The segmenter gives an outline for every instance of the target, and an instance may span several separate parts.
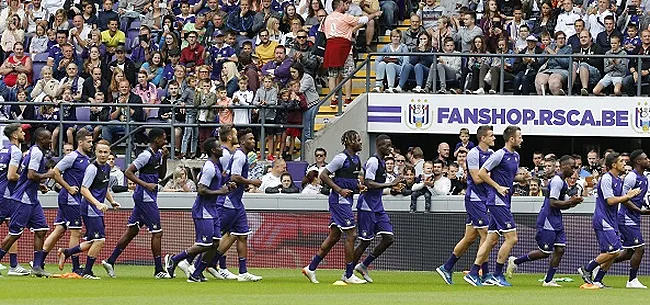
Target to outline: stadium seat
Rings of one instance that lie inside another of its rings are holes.
[[[130,24],[129,31],[130,31],[134,29],[138,31],[139,31],[139,29],[141,25],[141,21],[137,20],[135,20]]]
[[[301,183],[302,179],[305,175],[306,170],[309,164],[305,161],[287,161],[286,163],[286,167],[287,171],[291,176],[293,178],[294,182],[298,184]]]
[[[160,120],[158,118],[159,109],[157,108],[152,108],[154,109],[150,109],[147,116],[147,122],[159,122]]]
[[[157,94],[158,100],[162,100],[165,96],[166,98],[166,90],[162,88],[158,88],[157,90]]]
[[[135,28],[137,29],[129,29],[127,32],[126,39],[131,41],[132,42],[138,37],[139,33],[139,29]],[[127,42],[127,46],[131,46],[128,44]]]
[[[41,71],[46,65],[46,63],[44,62],[33,62],[32,71],[33,69],[33,76],[34,82],[39,79],[41,78]]]
[[[90,116],[91,112],[90,111],[90,107],[85,107],[79,106],[81,107],[76,107],[76,116],[77,120],[82,122],[86,121],[90,121]]]
[[[39,54],[35,54],[32,59],[34,63],[46,63],[49,54],[47,53],[37,53]]]

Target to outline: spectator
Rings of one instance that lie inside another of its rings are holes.
[[[309,170],[305,176],[302,181],[302,188],[301,194],[321,194],[322,187],[321,182],[319,178],[319,170]]]
[[[274,76],[274,81],[282,86],[286,85],[291,76],[290,73],[290,68],[293,63],[293,59],[286,57],[286,50],[284,46],[278,45],[275,49],[275,55],[274,60],[266,63],[262,68],[262,75],[268,76]]]
[[[541,65],[538,57],[516,57],[513,67],[513,73],[515,74],[514,81],[514,95],[529,95],[530,92],[534,90],[534,84],[537,73]],[[542,48],[537,45],[537,38],[533,35],[529,35],[526,39],[526,48],[518,53],[521,54],[540,54],[543,52]]]
[[[581,19],[581,16],[575,11],[579,11],[574,8],[572,0],[562,0],[562,8],[560,12],[557,17],[557,23],[554,30],[556,32],[560,31],[564,33],[566,37],[572,36],[576,32],[573,26],[576,20]],[[547,28],[547,31],[552,34],[551,30]]]
[[[141,25],[139,30],[139,34],[132,43],[132,48],[130,58],[135,64],[136,68],[140,68],[142,64],[150,60],[152,55],[158,48],[151,36],[151,32],[150,28],[145,25]]]
[[[92,45],[88,51],[88,55],[87,59],[83,62],[81,74],[82,77],[87,78],[91,77],[93,68],[100,68],[102,71],[102,78],[108,79],[110,70],[106,61],[101,59],[101,52],[98,46]]]
[[[273,76],[268,75],[263,78],[263,85],[257,91],[253,100],[253,106],[260,107],[259,112],[260,121],[262,117],[265,119],[265,123],[269,124],[273,124],[275,117],[275,109],[270,109],[265,106],[273,106],[277,104],[278,96],[278,92],[273,83]]]
[[[20,121],[25,120],[37,120],[36,114],[36,110],[35,106],[27,104],[17,105],[15,104],[10,106],[10,111],[9,120],[16,120]],[[26,92],[23,90],[19,90],[17,94],[16,94],[18,102],[28,102]]]
[[[485,84],[484,80],[487,73],[489,71],[492,59],[491,57],[480,56],[480,54],[490,53],[487,50],[487,45],[484,36],[476,36],[474,40],[470,53],[478,55],[476,56],[468,57],[466,71],[472,71],[472,76],[469,85],[465,90],[466,94],[484,94],[485,92],[484,88]]]
[[[599,33],[605,31],[607,17],[612,15],[612,30],[614,27],[614,19],[613,21],[614,13],[608,9],[612,8],[609,0],[597,0],[597,6],[587,8],[585,16],[589,24],[589,31],[592,37],[597,37]],[[603,45],[600,46],[603,47]]]
[[[525,39],[530,33],[530,30],[528,26],[526,21],[523,17],[523,11],[521,6],[514,6],[513,9],[513,19],[507,23],[505,29],[509,36],[509,40],[515,42],[520,38],[520,32],[522,27],[525,26],[525,29],[529,32],[521,38]]]
[[[213,34],[215,38],[214,44],[208,47],[206,54],[206,62],[211,64],[212,69],[212,73],[209,79],[215,80],[220,78],[221,74],[222,66],[228,66],[234,69],[238,60],[236,53],[234,48],[228,45],[224,44],[225,34],[219,30],[215,30]]]
[[[108,30],[109,26],[110,20],[118,20],[119,16],[117,12],[113,11],[113,7],[114,1],[112,0],[103,0],[103,10],[98,13],[98,27],[100,31],[104,31]]]
[[[544,196],[542,191],[540,187],[540,180],[535,178],[528,180],[529,192],[527,195],[530,196],[540,197]]]
[[[399,189],[391,189],[391,194],[396,195],[400,194],[404,196],[409,196],[413,193],[412,188],[415,183],[415,176],[413,167],[406,165],[402,173],[403,181],[400,185]]]
[[[40,23],[44,30],[47,26],[47,21],[50,20],[51,15],[49,11],[42,6],[42,0],[34,0],[30,3],[26,3],[26,13],[23,20],[25,20],[24,24],[27,24],[26,29],[27,35],[30,36],[37,32],[37,27]],[[32,39],[32,44],[34,42]]]
[[[515,196],[529,196],[530,191],[529,182],[531,180],[525,180],[524,179],[517,181],[513,186],[513,190],[512,195]],[[519,175],[523,174],[526,170],[525,168],[521,167],[517,170],[517,175]]]
[[[248,89],[255,92],[259,89],[260,85],[260,76],[261,72],[258,66],[254,60],[252,56],[257,56],[254,54],[246,53],[242,52],[239,56],[239,63],[242,67],[242,74],[248,77]],[[246,45],[244,42],[244,49]]]
[[[444,166],[447,166],[453,162],[449,159],[450,153],[450,149],[449,144],[445,142],[441,142],[438,146],[437,152],[438,154],[436,160],[441,160],[444,164]]]
[[[326,161],[327,156],[327,152],[324,148],[320,147],[319,147],[317,148],[316,148],[314,153],[315,157],[315,163],[310,164],[307,168],[307,174],[312,171],[318,171],[318,173],[322,172],[322,171],[328,163]]]
[[[575,34],[570,36],[567,40],[567,44],[571,46],[573,50],[573,53],[577,53],[579,50],[581,45],[579,36],[582,31],[585,30],[585,21],[581,19],[577,19],[574,24]]]
[[[455,163],[449,164],[447,178],[449,178],[451,187],[450,192],[451,195],[457,195],[464,194],[468,185],[459,178],[459,165]]]
[[[433,63],[433,56],[429,55],[413,55],[408,57],[408,61],[403,64],[399,79],[399,84],[395,89],[396,92],[401,92],[410,76],[413,71],[416,82],[416,86],[412,91],[416,93],[424,93],[425,91],[423,88],[425,84],[425,80],[428,78],[429,68]],[[421,32],[419,39],[419,44],[416,48],[410,49],[413,52],[432,53],[436,51],[431,44],[431,38],[427,32]]]
[[[269,41],[270,40],[279,44],[280,45],[285,45],[285,35],[280,29],[280,21],[274,17],[270,17],[266,23],[266,29],[268,32]],[[261,41],[258,35],[255,40],[255,44],[260,44]]]
[[[638,63],[637,58],[632,58],[629,63],[629,70],[631,74],[624,77],[623,80],[623,87],[627,94],[631,96],[635,95],[637,90],[637,83],[640,77],[642,83],[646,83],[650,82],[650,59],[646,57],[647,58],[641,59],[641,71],[637,71]],[[631,54],[640,55],[650,55],[650,30],[643,30],[641,33],[641,40],[642,44],[636,48]]]
[[[51,97],[56,95],[59,85],[59,81],[53,78],[52,68],[48,66],[42,67],[41,74],[42,78],[37,81],[32,92],[31,93],[31,97],[34,103],[40,103],[46,95]]]
[[[266,188],[265,193],[283,193],[285,194],[300,193],[300,189],[295,185],[290,174],[286,172],[281,175],[280,180],[281,178],[281,184],[275,187],[268,187]]]
[[[160,88],[163,79],[163,75],[164,67],[163,69],[164,62],[163,62],[161,53],[155,50],[151,55],[149,60],[143,63],[140,70],[146,72],[148,76],[148,80],[152,83],[157,87]]]
[[[47,62],[48,66],[54,67],[55,62],[59,60],[63,57],[62,46],[67,44],[68,36],[68,31],[56,31],[56,44],[50,47],[48,44],[49,52]]]
[[[185,123],[186,115],[185,103],[179,90],[178,84],[176,83],[169,86],[167,95],[161,100],[161,105],[169,105],[169,107],[162,107],[159,109],[158,118],[161,122],[169,123],[173,121],[175,123]],[[181,148],[183,131],[181,127],[176,127],[173,135],[175,138],[175,156],[181,160]],[[172,105],[178,107],[176,108],[172,107]]]
[[[527,48],[526,38],[530,35],[530,31],[528,27],[529,26],[524,25],[518,30],[518,34],[517,37],[512,40],[514,45],[514,50],[517,54],[523,50]]]
[[[210,90],[212,86],[209,80],[202,80],[197,87],[197,91],[194,100],[194,105],[197,110],[197,122],[199,125],[204,124],[211,124],[215,123],[217,116],[214,106],[217,101],[217,95]],[[210,127],[199,127],[198,141],[202,143],[211,136],[214,129],[211,125]],[[207,157],[207,154],[204,152],[201,157],[202,158]]]
[[[61,95],[57,95],[61,98],[57,99],[56,103],[59,104],[60,109],[60,113],[62,113],[62,120],[67,121],[77,121],[75,107],[71,105],[77,102],[74,98],[72,89],[68,85],[63,88]],[[62,127],[58,124],[52,133],[52,151],[56,154],[59,141],[59,132],[64,134],[63,140],[67,143],[72,145],[73,141],[73,134],[75,130],[75,125],[67,124],[63,124]]]
[[[599,45],[602,51],[605,52],[609,51],[610,47],[610,40],[612,36],[623,36],[615,27],[614,16],[610,15],[604,18],[604,30],[598,33],[595,37],[596,37],[595,41],[597,45]],[[593,33],[592,29],[589,33]],[[599,0],[602,1],[607,1],[605,0]]]
[[[163,76],[160,87],[166,87],[169,81],[173,80],[175,77],[175,72],[178,67],[182,67],[184,72],[185,69],[184,66],[180,64],[180,50],[176,49],[173,49],[168,52],[169,58],[169,63],[164,66],[163,71]]]
[[[575,165],[578,170],[577,170],[579,173],[579,178],[582,180],[587,177],[591,175],[591,172],[587,171],[582,165],[582,157],[578,154],[573,154],[572,156],[575,161],[576,165]]]
[[[282,184],[282,174],[286,172],[286,162],[280,158],[273,161],[271,170],[262,177],[262,182],[259,190],[264,193],[266,192],[267,188],[277,187]]]
[[[250,4],[249,0],[241,0],[238,8],[236,8],[229,12],[227,20],[226,26],[239,34],[236,38],[237,46],[244,40],[254,37],[255,32],[253,31],[254,17],[255,13],[250,10]]]
[[[90,78],[85,79],[82,86],[81,95],[81,101],[85,103],[94,102],[94,97],[96,92],[100,92],[104,93],[108,99],[109,82],[102,77],[102,67],[94,67],[91,74]]]
[[[29,51],[33,55],[42,53],[46,53],[48,50],[48,40],[46,32],[46,28],[40,24],[36,26],[35,32],[30,42]]]
[[[563,87],[568,78],[569,58],[557,58],[541,58],[540,61],[541,65],[540,70],[536,76],[535,83],[536,90],[538,95],[545,95],[547,84],[552,95],[566,95]],[[570,46],[566,45],[566,34],[560,30],[555,33],[556,43],[555,45],[552,44],[544,49],[543,54],[555,54],[560,55],[565,54],[569,54],[572,50]]]
[[[394,56],[377,56],[375,61],[376,71],[376,78],[374,92],[380,92],[382,91],[392,93],[394,89],[394,87],[396,92],[400,92],[401,88],[395,88],[395,85],[397,78],[401,73],[402,65],[408,61],[408,56],[400,55],[396,55]],[[401,43],[401,30],[392,30],[390,36],[391,43],[384,46],[379,52],[382,53],[409,53],[407,46]],[[384,78],[385,76],[388,86],[385,90],[383,84]]]
[[[556,32],[556,28],[558,23],[558,16],[553,12],[552,7],[551,0],[544,0],[541,5],[541,12],[540,17],[536,18],[534,26],[532,32],[537,35],[541,35],[542,32],[547,32],[552,35]],[[577,18],[569,23],[574,24],[576,19],[577,20],[581,18]]]
[[[143,122],[144,120],[143,112],[141,107],[115,106],[112,108],[110,117],[112,122],[127,122],[127,120],[138,122]],[[126,104],[124,105],[133,104],[144,104],[138,95],[131,93],[130,83],[126,79],[119,81],[119,93],[115,103]],[[102,128],[102,138],[112,143],[113,137],[117,134],[123,134],[127,131],[125,125],[107,125]]]
[[[437,76],[440,83],[440,89],[436,92],[439,94],[447,94],[447,81],[458,81],[461,76],[461,68],[462,58],[455,56],[440,56],[431,66],[429,75],[427,79],[427,83],[424,91],[431,92]],[[444,41],[444,53],[451,54],[458,54],[461,52],[455,51],[455,44],[453,39],[448,37]]]
[[[416,15],[421,17],[422,24],[425,30],[432,36],[434,31],[438,30],[438,21],[443,15],[445,8],[438,3],[434,0],[427,0],[423,1],[419,1],[418,8],[415,14]]]
[[[186,25],[192,23],[194,23],[196,19],[196,15],[191,10],[189,2],[185,1],[181,1],[180,4],[180,13],[175,13],[175,20],[177,25],[178,23],[179,28],[181,28]]]
[[[99,105],[105,102],[105,94],[101,91],[97,91],[92,98],[91,104],[98,104],[95,106],[90,106],[90,114],[89,121],[94,122],[110,122],[110,106],[103,106]],[[97,139],[100,137],[103,123],[102,125],[101,123],[96,125],[86,125],[84,128],[88,130],[93,131],[93,138]]]
[[[413,166],[415,171],[415,176],[419,176],[422,174],[423,170],[424,159],[422,158],[424,157],[422,149],[419,147],[414,147],[410,152],[411,156],[410,157],[410,162]]]
[[[608,57],[604,59],[604,68],[605,76],[598,83],[593,90],[593,94],[600,96],[603,89],[607,88],[612,85],[614,85],[614,95],[618,96],[622,95],[622,81],[627,72],[627,70],[629,59],[625,58],[616,58]],[[612,36],[610,40],[611,48],[604,55],[617,55],[622,56],[627,54],[620,46],[621,40],[620,36]]]
[[[189,73],[193,73],[196,67],[204,64],[205,48],[201,45],[197,43],[197,34],[194,30],[187,35],[188,46],[182,49],[181,54],[180,63],[186,66],[189,71]]]
[[[114,186],[124,186],[124,175],[122,171],[115,163],[116,157],[115,153],[111,152],[111,153],[108,158],[107,162],[109,165],[111,169],[110,174],[110,178],[108,186],[111,190]]]
[[[227,95],[227,91],[224,86],[220,86],[216,88],[217,96],[216,106],[218,110],[218,122],[221,124],[233,124],[233,112],[231,108],[232,104],[231,99]]]
[[[398,176],[403,173],[404,169],[406,165],[406,159],[403,155],[395,153],[394,155],[395,161],[395,165],[393,174],[394,176]]]
[[[508,81],[514,79],[513,70],[513,66],[515,58],[509,57],[497,57],[492,59],[489,71],[489,75],[484,79],[489,79],[490,87],[489,94],[496,94],[498,89],[500,91],[499,82],[501,75],[502,70],[504,78],[502,82]],[[497,44],[497,54],[514,54],[513,50],[509,49],[509,44],[506,37],[499,37]],[[501,63],[503,58],[503,64]]]
[[[306,95],[300,92],[301,82],[298,80],[293,80],[288,83],[288,87],[290,92],[290,98],[292,101],[293,107],[289,109],[287,120],[287,124],[292,125],[301,125],[303,121],[303,114],[307,108],[307,101],[305,96]],[[289,138],[288,155],[291,159],[295,153],[295,148],[296,138],[300,137],[302,133],[302,128],[287,128],[281,139],[281,152],[284,153],[284,145],[286,142],[286,138]]]
[[[261,64],[264,65],[269,62],[275,58],[275,51],[279,44],[277,42],[270,40],[269,32],[265,28],[259,32],[260,43],[255,47],[255,52],[259,59]]]
[[[491,29],[493,29],[496,25],[493,18],[498,18],[499,24],[503,15],[499,8],[496,0],[489,0],[484,3],[488,4],[484,6],[484,14],[479,22],[479,26],[485,34],[490,33],[491,35]]]
[[[622,32],[626,30],[630,25],[635,25],[636,28],[642,28],[647,29],[649,16],[643,9],[641,11],[640,0],[631,0],[626,2],[627,6],[623,6],[621,1],[621,5],[616,13],[617,17],[617,28]]]
[[[299,63],[294,62],[291,67],[290,70],[292,80],[300,82],[299,83],[298,93],[304,95],[306,102],[306,108],[304,109],[302,121],[304,134],[307,139],[311,139],[313,130],[312,122],[311,118],[318,109],[316,106],[319,101],[318,92],[314,80],[310,75],[305,73],[303,66]]]
[[[199,14],[201,15],[197,15],[195,21],[184,25],[182,31],[182,36],[186,36],[187,34],[192,32],[196,32],[197,36],[197,42],[202,45],[206,45],[208,40],[206,36],[207,29],[206,24],[207,20],[205,15]],[[181,47],[184,48],[189,44],[189,41],[185,40],[182,43]]]
[[[7,27],[2,33],[0,40],[0,44],[2,48],[3,54],[3,58],[7,58],[12,51],[15,43],[20,42],[22,43],[25,39],[25,34],[22,25],[20,17],[17,15],[11,15]]]
[[[140,70],[138,73],[136,86],[132,89],[133,93],[139,96],[144,104],[149,104],[153,105],[161,103],[160,102],[157,95],[157,89],[155,85],[148,81],[148,75],[146,70]],[[144,108],[144,112],[143,114],[147,119],[149,116],[149,112],[154,108]]]
[[[3,81],[7,87],[11,87],[15,86],[17,77],[21,73],[25,73],[28,77],[28,82],[32,84],[32,59],[24,53],[24,46],[22,42],[16,42],[13,46],[13,55],[7,57],[0,68],[0,73],[3,77]]]
[[[72,96],[70,97],[75,101],[80,101],[82,97],[82,93],[84,81],[84,79],[78,76],[78,66],[74,63],[69,63],[65,69],[67,75],[59,81],[59,86],[57,92],[57,97],[62,93],[64,89],[69,88],[71,89]]]
[[[413,192],[411,196],[411,201],[410,212],[415,213],[416,209],[417,198],[423,195],[425,196],[425,213],[431,212],[431,196],[447,195],[451,187],[451,181],[446,177],[444,177],[442,170],[444,162],[439,160],[432,161],[434,162],[428,161],[424,163],[423,172],[416,180],[416,182],[412,188]]]
[[[313,45],[310,41],[307,40],[308,36],[307,32],[301,29],[297,33],[296,42],[292,44],[293,46],[290,50],[289,56],[293,61],[295,63],[300,63],[304,69],[305,73],[312,77],[313,80],[316,76],[320,67],[320,59],[315,55],[311,52]]]
[[[287,33],[291,31],[291,25],[294,20],[299,20],[301,28],[305,22],[304,18],[297,13],[296,8],[293,4],[289,3],[290,4],[284,5],[284,12],[282,15],[282,20],[279,28],[283,33]]]
[[[131,22],[144,16],[151,7],[151,3],[150,0],[130,0],[128,1],[118,1],[118,14],[119,12],[121,22],[125,29],[129,29]]]
[[[329,30],[324,32],[327,40],[327,47],[324,55],[323,68],[328,69],[329,79],[329,87],[330,91],[334,91],[335,87],[350,73],[354,66],[354,62],[352,58],[352,34],[359,28],[370,20],[380,16],[383,12],[379,11],[366,16],[355,17],[345,13],[350,7],[350,3],[342,0],[332,0],[332,7],[334,10],[330,16],[323,21],[322,29],[335,29],[332,31]],[[330,100],[330,106],[334,106],[338,105],[338,99]],[[346,93],[349,95],[351,90],[351,82]],[[345,96],[351,101],[349,96]]]
[[[87,40],[86,47],[83,52],[81,58],[86,60],[90,56],[89,52],[90,48],[94,46],[98,47],[102,58],[102,63],[108,64],[111,59],[104,57],[106,53],[106,46],[102,43],[101,38],[101,32],[96,29],[91,30],[89,39]]]
[[[253,26],[252,27],[252,32],[259,32],[270,19],[274,18],[279,21],[282,17],[282,13],[272,9],[271,4],[272,6],[272,0],[262,0],[261,2],[262,8],[256,13],[255,13]]]
[[[161,34],[159,36],[159,48],[163,56],[163,58],[170,59],[172,50],[177,51],[179,57],[180,55],[181,45],[178,37],[175,33],[171,31],[166,30]]]
[[[389,155],[384,158],[384,159],[386,171],[386,183],[392,183],[397,177],[394,172],[395,170],[395,160],[393,156]],[[386,195],[390,193],[390,189],[386,188],[388,189],[384,189],[384,194],[387,194]]]
[[[296,107],[296,102],[291,98],[289,89],[285,88],[280,90],[278,96],[277,108],[275,110],[275,115],[273,120],[268,123],[271,124],[282,125],[278,127],[271,127],[266,129],[267,135],[267,148],[269,152],[268,160],[273,160],[273,158],[279,158],[283,155],[283,151],[286,144],[282,143],[281,139],[285,131],[286,127],[282,126],[288,124],[288,110]],[[280,143],[280,150],[276,150],[277,144]]]
[[[196,192],[196,184],[190,179],[188,179],[186,169],[182,167],[178,167],[174,169],[172,179],[170,179],[164,187],[162,191],[165,192]]]
[[[126,57],[126,53],[124,45],[120,45],[115,48],[116,59],[110,62],[109,66],[111,70],[118,68],[124,71],[124,75],[127,80],[131,86],[135,86],[136,82],[137,73],[138,71],[135,66],[132,60]]]
[[[469,129],[465,128],[461,128],[459,132],[459,136],[460,142],[457,143],[454,150],[454,156],[457,156],[460,150],[462,149],[466,151],[466,152],[470,150],[475,147],[475,144],[471,141],[470,140],[470,136]]]
[[[235,106],[251,106],[254,96],[254,92],[248,89],[248,77],[245,75],[241,75],[238,81],[239,88],[240,89],[233,94],[232,103]],[[250,109],[244,108],[234,108],[233,111],[234,118],[233,119],[233,124],[237,126],[250,124],[251,118]]]
[[[11,26],[14,21],[13,17],[16,16],[21,20],[25,20],[26,16],[25,12],[19,0],[10,0],[6,1],[7,7],[6,7],[0,11],[0,32],[4,32],[8,30]],[[22,23],[18,24],[13,24],[17,27],[15,28],[22,27]]]
[[[54,77],[59,80],[66,76],[67,74],[66,70],[69,64],[74,63],[77,67],[81,66],[80,58],[76,56],[72,45],[66,43],[61,47],[62,51],[62,57],[55,61],[53,68],[54,73]]]
[[[198,100],[195,95],[196,81],[191,81],[187,86],[186,90],[181,93],[181,100],[186,106],[186,111],[185,124],[196,124],[198,119],[198,114],[197,101],[202,103],[202,100]],[[186,126],[184,129],[181,147],[181,153],[179,158],[192,158],[196,157],[198,143],[199,129],[197,126]],[[173,80],[169,83],[168,92],[175,86],[180,92],[180,84]],[[191,152],[188,155],[188,145]],[[200,87],[198,91],[203,91]]]
[[[641,45],[641,41],[639,36],[638,35],[637,26],[634,24],[629,24],[627,27],[627,34],[624,38],[623,42],[622,43],[623,47],[628,54],[631,54],[634,50],[637,47]]]
[[[400,42],[408,47],[409,50],[413,50],[419,46],[419,38],[421,33],[426,32],[422,25],[421,18],[418,14],[412,14],[410,18],[410,25],[408,29],[402,32],[402,36]],[[443,44],[442,42],[432,41],[432,45],[436,45],[442,46]]]
[[[118,46],[123,46],[126,42],[126,38],[125,33],[118,29],[119,24],[117,19],[113,19],[108,22],[108,29],[101,32],[102,43],[106,46],[108,56],[112,56],[113,54],[117,54],[117,50]],[[123,3],[127,3],[124,0]]]
[[[83,17],[80,15],[76,15],[73,19],[73,23],[74,27],[71,29],[69,31],[70,40],[75,48],[76,55],[81,56],[83,52],[86,47],[86,42],[90,36],[91,30],[92,30],[90,26],[85,24]]]
[[[461,52],[465,53],[469,52],[474,44],[474,39],[479,36],[483,36],[483,32],[480,27],[476,26],[476,14],[473,12],[468,12],[463,15],[464,26],[460,27],[460,22],[455,18],[450,19],[454,22],[457,32],[453,36],[454,41],[460,41],[461,45]]]
[[[166,0],[152,0],[152,4],[151,7],[144,17],[143,24],[147,26],[151,29],[155,31],[159,31],[163,29],[162,21],[163,17],[170,14],[165,4],[164,8],[161,4]]]

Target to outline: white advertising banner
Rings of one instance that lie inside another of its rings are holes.
[[[650,137],[650,98],[616,97],[519,96],[487,95],[453,95],[368,93],[368,132],[381,133],[411,133],[458,134],[460,128],[467,127],[473,133],[481,125],[493,125],[495,132],[499,133],[509,125],[518,125],[526,135],[557,136],[597,136],[620,137]]]

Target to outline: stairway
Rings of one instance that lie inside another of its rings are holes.
[[[320,108],[316,117],[314,129],[317,130],[321,129],[326,124],[327,124],[336,116],[338,109],[337,107],[331,107],[327,101]],[[352,80],[353,83],[352,88],[352,98],[353,100],[358,96],[366,92],[366,68],[363,68],[355,74]],[[390,42],[390,37],[384,35],[383,31],[373,45],[373,50],[379,50],[385,45]],[[375,69],[375,64],[373,59],[370,63],[371,64],[370,75],[370,80],[371,84],[370,88],[374,87]],[[400,22],[397,28],[403,31],[407,30],[410,25],[410,19],[405,20]],[[360,53],[355,61],[358,67],[367,57],[368,53]],[[329,93],[329,88],[322,88],[320,92],[320,97],[323,98]]]

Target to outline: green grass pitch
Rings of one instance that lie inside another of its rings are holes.
[[[94,272],[103,278],[98,281],[75,279],[43,279],[27,277],[0,277],[0,304],[18,305],[23,304],[37,305],[46,304],[68,305],[133,304],[141,305],[150,304],[326,304],[483,304],[591,304],[647,304],[650,295],[650,291],[625,289],[626,276],[607,276],[606,283],[614,289],[587,291],[578,289],[581,283],[578,275],[568,275],[576,282],[564,283],[562,288],[542,287],[538,280],[543,275],[535,274],[516,274],[512,280],[514,287],[509,288],[489,287],[472,287],[463,281],[460,273],[454,274],[455,286],[446,286],[435,272],[397,272],[375,271],[371,273],[376,283],[364,285],[332,286],[333,282],[340,278],[341,270],[318,270],[319,284],[310,284],[299,270],[281,269],[255,269],[250,272],[263,276],[263,281],[257,283],[216,280],[210,277],[208,283],[186,283],[183,278],[168,280],[154,280],[151,267],[117,265],[116,270],[118,278],[112,280],[106,276],[101,266],[97,265]],[[650,277],[640,277],[643,283],[650,284]],[[52,264],[47,270],[53,271],[57,268]]]

